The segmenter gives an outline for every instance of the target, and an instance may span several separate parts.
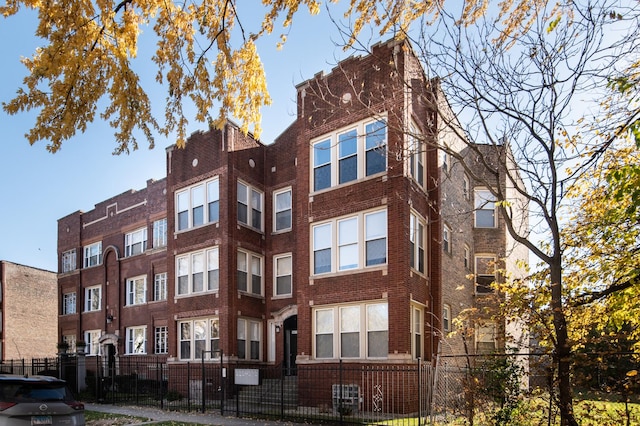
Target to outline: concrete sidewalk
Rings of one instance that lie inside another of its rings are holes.
[[[253,426],[260,425],[271,426],[296,425],[296,423],[261,420],[247,419],[232,417],[225,417],[215,413],[187,412],[167,411],[149,407],[127,406],[120,406],[104,404],[85,403],[85,410],[92,411],[125,415],[147,418],[153,421],[145,424],[152,424],[159,421],[168,421],[181,422],[186,424],[191,423],[196,423],[204,425],[235,426]]]

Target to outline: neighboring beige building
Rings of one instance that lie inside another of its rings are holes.
[[[55,356],[57,349],[57,324],[58,314],[57,291],[57,275],[53,272],[13,263],[6,261],[0,261],[0,361],[51,357]]]

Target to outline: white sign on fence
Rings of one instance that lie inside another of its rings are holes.
[[[235,384],[240,385],[259,385],[259,369],[235,369]]]

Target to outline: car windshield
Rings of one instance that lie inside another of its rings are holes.
[[[29,402],[52,401],[67,401],[73,399],[72,395],[64,383],[30,382],[4,382],[0,384],[0,397],[3,401],[10,402]]]

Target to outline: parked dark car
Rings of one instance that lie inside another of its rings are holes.
[[[48,425],[57,426],[61,425],[76,426],[85,426],[84,411],[84,405],[76,400],[65,381],[49,376],[27,376],[8,374],[0,374],[0,426],[8,425],[12,426],[31,425]]]

